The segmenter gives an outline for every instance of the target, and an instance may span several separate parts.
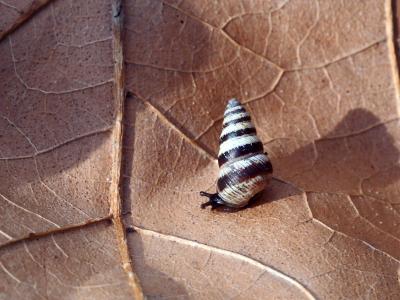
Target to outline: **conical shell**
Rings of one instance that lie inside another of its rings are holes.
[[[218,158],[218,162],[220,167],[217,190],[219,196],[228,206],[237,207],[245,206],[249,200],[266,187],[272,174],[272,167],[267,154],[263,150],[263,145],[256,134],[256,130],[252,122],[249,114],[237,99],[232,99],[228,101],[224,115],[223,127],[220,139],[220,146]]]

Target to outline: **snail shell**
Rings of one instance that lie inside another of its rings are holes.
[[[224,114],[223,127],[220,139],[220,146],[218,158],[219,169],[219,173],[217,185],[217,193],[211,194],[204,192],[200,192],[200,195],[208,197],[209,201],[201,205],[202,209],[209,205],[213,208],[223,205],[230,207],[238,208],[246,206],[251,199],[257,194],[265,189],[272,175],[273,169],[267,154],[263,149],[263,145],[256,134],[256,130],[251,121],[250,116],[245,109],[237,99],[229,100]]]

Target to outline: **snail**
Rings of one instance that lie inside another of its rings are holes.
[[[251,121],[250,116],[245,109],[237,99],[229,100],[224,113],[223,128],[220,137],[220,147],[218,156],[219,174],[217,184],[217,193],[211,194],[201,191],[200,195],[210,198],[208,202],[201,204],[201,208],[205,208],[210,205],[213,209],[222,205],[233,208],[241,208],[247,205],[251,199],[266,188],[272,176],[273,169],[267,153],[263,149],[263,145],[256,134],[256,130]]]

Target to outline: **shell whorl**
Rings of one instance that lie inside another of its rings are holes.
[[[256,134],[256,130],[251,121],[251,117],[237,99],[231,99],[228,103],[224,114],[223,127],[220,139],[220,148],[218,158],[219,166],[221,167],[226,163],[230,163],[236,159],[248,155],[260,153],[263,153],[263,146]]]
[[[217,187],[218,195],[228,206],[239,207],[246,205],[253,196],[265,188],[272,173],[272,166],[267,155],[263,150],[263,145],[256,134],[256,130],[251,121],[251,117],[237,99],[231,99],[228,103],[224,114],[223,129],[220,138],[220,148],[218,158],[220,169]]]

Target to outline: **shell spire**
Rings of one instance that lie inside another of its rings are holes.
[[[256,134],[256,130],[251,121],[250,115],[236,98],[229,100],[224,113],[223,127],[220,137],[220,147],[218,157],[218,163],[220,168],[217,186],[217,193],[213,194],[202,192],[200,194],[209,198],[209,201],[201,205],[202,209],[209,205],[213,208],[222,205],[239,208],[247,205],[250,200],[267,186],[272,173],[272,167],[267,154],[263,149],[263,145]]]

